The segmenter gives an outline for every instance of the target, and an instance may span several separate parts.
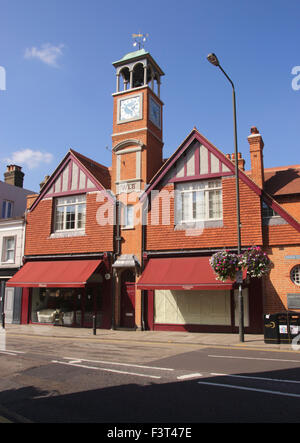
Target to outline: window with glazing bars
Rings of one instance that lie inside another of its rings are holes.
[[[55,199],[54,231],[56,232],[58,231],[81,230],[85,230],[86,210],[86,195],[77,195],[75,196],[60,197]]]
[[[223,216],[222,205],[222,184],[221,180],[209,180],[205,181],[183,183],[177,184],[176,189],[176,204],[177,222],[183,222],[181,223],[210,220],[221,220]]]

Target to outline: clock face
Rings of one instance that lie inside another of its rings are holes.
[[[150,119],[157,127],[161,128],[161,108],[159,104],[154,100],[150,96]]]
[[[120,99],[119,108],[119,115],[120,121],[134,120],[135,119],[140,117],[141,111],[141,103],[140,96],[133,96],[135,97],[131,97],[121,100]]]

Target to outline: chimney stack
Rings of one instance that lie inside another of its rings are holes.
[[[7,170],[4,174],[4,177],[5,183],[22,188],[23,188],[23,184],[24,174],[22,171],[22,167],[15,165],[7,165]]]
[[[239,151],[238,153],[238,166],[243,172],[245,169],[245,161],[242,157],[242,155]],[[234,153],[232,154],[226,154],[226,157],[232,161],[234,164],[235,162],[235,155]]]
[[[46,184],[50,177],[49,175],[46,175],[44,179],[40,184],[40,190],[42,190],[43,186]]]
[[[251,129],[251,133],[248,137],[248,141],[250,146],[251,170],[251,178],[260,188],[264,188],[264,174],[263,155],[263,151],[264,143],[262,137],[259,132],[257,128],[253,126]]]

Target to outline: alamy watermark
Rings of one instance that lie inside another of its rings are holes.
[[[189,207],[182,203],[182,196],[180,191],[174,190],[175,191],[163,190],[155,190],[151,191],[150,195],[146,196],[143,191],[120,194],[118,197],[118,210],[117,212],[116,197],[111,192],[105,191],[97,191],[96,201],[100,204],[96,212],[96,218],[97,224],[101,226],[110,225],[114,225],[118,222],[121,226],[134,227],[141,225],[156,226],[175,226],[177,230],[185,231],[185,236],[200,236],[203,232],[205,221],[197,218],[196,209],[196,202],[191,201]],[[128,207],[130,207],[130,215],[128,218]]]
[[[296,91],[299,90],[300,90],[300,66],[294,66],[292,69],[291,74],[295,76],[292,80],[291,85],[292,85],[292,89]]]

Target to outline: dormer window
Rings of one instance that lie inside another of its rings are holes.
[[[54,229],[54,232],[73,231],[84,231],[85,227],[86,211],[86,195],[78,195],[74,196],[60,197],[55,199]]]
[[[13,215],[13,202],[8,200],[3,200],[2,205],[2,210],[1,217],[4,218],[11,218]]]

